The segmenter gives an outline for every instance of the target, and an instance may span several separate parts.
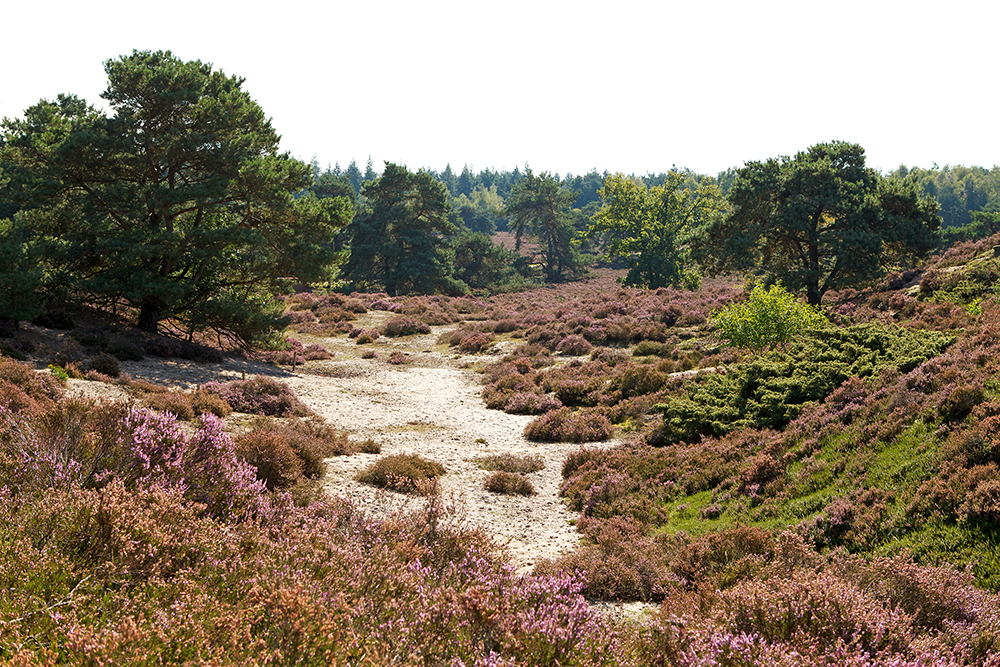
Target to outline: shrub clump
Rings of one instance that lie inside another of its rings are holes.
[[[160,412],[170,413],[183,421],[191,421],[195,416],[195,412],[190,398],[187,394],[177,391],[162,392],[150,393],[143,398],[143,402],[147,407]]]
[[[401,315],[393,318],[383,325],[382,330],[382,334],[388,337],[398,337],[417,334],[425,334],[430,333],[430,326],[420,320],[410,317]]]
[[[525,428],[524,435],[528,440],[547,442],[573,442],[578,443],[608,440],[613,432],[613,427],[609,419],[602,412],[588,411],[575,412],[565,407],[547,413],[530,422]]]
[[[256,376],[249,379],[225,383],[209,382],[202,386],[203,391],[215,393],[222,397],[235,411],[254,414],[283,417],[294,416],[309,416],[313,412],[299,400],[290,387],[272,378]]]
[[[407,493],[418,493],[422,495],[429,495],[437,491],[437,478],[446,473],[446,468],[441,464],[414,454],[403,453],[384,457],[356,476],[356,480],[360,482]]]
[[[498,471],[491,475],[486,481],[484,485],[485,490],[494,493],[509,495],[517,495],[528,496],[535,495],[536,491],[530,481],[522,475],[515,473],[511,473],[502,471]]]
[[[249,429],[235,438],[237,454],[256,468],[258,478],[265,482],[268,489],[287,489],[300,482],[302,478],[316,479],[325,472],[324,459],[331,456],[351,454],[356,450],[345,434],[318,420],[293,419],[285,423],[262,417],[255,420]]]
[[[810,328],[820,328],[828,323],[818,308],[801,302],[780,284],[773,285],[767,290],[759,283],[753,286],[744,302],[730,305],[714,314],[711,321],[717,329],[720,337],[737,347],[756,349],[761,349],[788,342],[801,331]]]
[[[106,376],[114,378],[118,377],[120,373],[119,359],[114,355],[106,353],[99,353],[89,359],[84,370],[91,370],[96,371]]]
[[[501,471],[511,473],[528,473],[540,471],[545,467],[544,461],[540,455],[517,455],[509,453],[503,453],[481,457],[475,460],[481,469],[492,471]]]
[[[556,352],[569,356],[581,356],[590,354],[594,346],[581,335],[571,335],[562,339],[556,347]]]

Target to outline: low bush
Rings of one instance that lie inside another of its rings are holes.
[[[239,380],[225,383],[211,382],[202,385],[202,391],[218,394],[237,412],[274,416],[307,416],[313,413],[295,395],[291,388],[275,379],[263,376],[255,376],[246,380]]]
[[[119,359],[111,354],[104,353],[100,353],[90,358],[85,365],[84,370],[92,370],[113,378],[119,377],[120,371]]]
[[[570,356],[581,356],[589,354],[593,350],[593,345],[583,337],[579,335],[571,335],[564,338],[557,344],[556,349],[558,353]]]
[[[565,407],[547,413],[535,419],[525,427],[524,434],[527,440],[549,442],[574,442],[578,443],[608,440],[614,431],[611,423],[605,415],[596,411],[582,411],[576,413]]]
[[[403,365],[411,362],[411,358],[407,353],[400,351],[393,351],[387,359],[387,363],[395,365]]]
[[[496,338],[491,334],[480,332],[473,332],[466,335],[461,338],[458,346],[462,352],[471,353],[479,352],[491,345]]]
[[[484,484],[484,489],[490,492],[499,494],[528,496],[535,495],[536,491],[530,481],[520,474],[501,471],[497,471],[488,477]]]
[[[517,455],[509,453],[503,453],[476,458],[477,465],[482,469],[490,471],[499,471],[511,473],[528,473],[540,471],[545,467],[544,461],[540,455]]]
[[[719,336],[735,346],[753,349],[761,349],[788,342],[805,329],[827,326],[827,321],[819,309],[801,302],[779,284],[772,285],[768,290],[760,283],[753,285],[744,302],[733,304],[714,313],[712,317],[712,323],[718,331]]]
[[[382,334],[389,337],[398,337],[417,334],[425,334],[430,333],[430,327],[425,323],[420,320],[405,316],[396,316],[384,324],[382,328]]]
[[[143,399],[143,404],[156,411],[169,413],[181,420],[186,421],[190,421],[195,418],[195,413],[190,396],[182,392],[176,391],[149,393]]]
[[[445,467],[438,463],[424,458],[416,454],[397,454],[382,458],[356,476],[356,480],[360,482],[407,493],[418,493],[425,496],[437,492],[437,478],[446,473]]]
[[[195,415],[212,414],[223,419],[232,413],[232,408],[227,401],[222,398],[219,394],[198,389],[190,394],[190,402]]]

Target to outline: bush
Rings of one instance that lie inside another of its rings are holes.
[[[289,386],[271,378],[260,375],[253,378],[225,383],[209,382],[202,386],[203,391],[215,393],[222,397],[235,411],[240,412],[272,416],[307,416],[313,413],[295,395]]]
[[[818,328],[826,325],[827,321],[818,309],[799,301],[779,284],[772,285],[767,291],[759,282],[753,286],[745,302],[731,305],[713,314],[712,323],[718,330],[720,336],[734,346],[752,349],[762,349],[789,341],[801,331],[808,328]]]
[[[398,316],[389,320],[382,328],[382,334],[389,337],[397,337],[409,335],[430,333],[430,327],[425,323],[412,317],[402,316]]]
[[[578,413],[574,413],[566,407],[546,413],[529,423],[525,428],[524,434],[527,440],[549,442],[574,442],[578,443],[608,440],[614,431],[611,423],[604,414],[594,411],[582,411]]]
[[[211,414],[221,418],[229,416],[233,411],[231,406],[219,395],[213,392],[197,390],[190,395],[191,406],[196,415]]]
[[[104,353],[99,353],[89,359],[84,370],[93,370],[110,377],[114,378],[119,376],[120,372],[119,359],[110,354]]]
[[[581,356],[589,354],[593,350],[593,345],[583,337],[579,335],[571,335],[562,339],[556,347],[556,352],[570,356]]]
[[[360,482],[407,493],[419,493],[425,496],[436,492],[437,478],[446,472],[445,466],[414,454],[397,454],[382,458],[356,476],[356,480]]]
[[[471,353],[479,352],[488,347],[493,343],[495,337],[491,334],[480,332],[473,332],[461,337],[459,344],[459,348],[462,352]]]
[[[485,482],[484,487],[488,492],[510,495],[521,495],[526,496],[535,495],[536,492],[531,482],[520,474],[498,471],[491,475]]]
[[[169,413],[184,421],[190,421],[196,416],[189,396],[181,392],[169,391],[171,392],[161,392],[149,394],[143,398],[143,403],[151,409],[161,412]]]
[[[239,435],[236,439],[236,453],[255,468],[257,478],[264,481],[269,490],[289,488],[303,476],[303,461],[297,456],[287,434],[266,430],[253,429]]]
[[[530,473],[545,469],[544,461],[540,455],[516,455],[509,453],[490,455],[476,459],[477,463],[481,469],[492,471],[501,471],[511,473]]]

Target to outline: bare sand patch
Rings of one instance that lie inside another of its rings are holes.
[[[464,357],[436,344],[437,336],[452,327],[435,327],[430,335],[385,339],[360,347],[352,339],[297,336],[305,343],[321,343],[336,354],[332,360],[309,362],[295,370],[244,360],[230,360],[221,364],[198,364],[180,361],[147,361],[122,363],[122,371],[136,377],[169,386],[191,388],[211,380],[226,381],[257,374],[271,376],[288,383],[304,403],[330,423],[358,439],[372,438],[382,444],[382,455],[361,454],[328,459],[324,485],[330,494],[349,498],[367,511],[380,516],[398,509],[419,507],[423,500],[377,489],[354,481],[355,475],[383,455],[414,452],[443,464],[448,470],[439,483],[447,503],[455,506],[468,525],[482,527],[507,549],[514,565],[527,570],[540,558],[554,558],[575,548],[580,538],[573,524],[577,514],[568,510],[558,493],[565,456],[580,445],[527,442],[522,434],[531,417],[487,410],[480,396],[481,387],[470,365],[494,360],[487,356]],[[526,475],[538,493],[529,497],[497,495],[482,489],[489,472],[478,468],[476,457],[502,453],[541,455],[545,469]],[[406,365],[390,365],[385,361],[394,350],[408,354]],[[376,350],[377,358],[361,359],[362,349]]]

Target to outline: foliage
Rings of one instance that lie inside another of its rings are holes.
[[[424,458],[416,454],[396,454],[381,458],[356,476],[357,481],[364,483],[408,493],[414,492],[426,495],[437,492],[436,479],[447,471],[445,467],[438,463]]]
[[[782,428],[798,415],[807,403],[821,401],[848,378],[877,376],[885,369],[908,371],[944,350],[955,338],[944,334],[870,324],[839,329],[806,331],[788,346],[751,359],[722,374],[711,375],[691,387],[686,398],[678,398],[659,406],[664,415],[663,436],[668,441],[696,439],[704,435],[721,435],[745,428]]]
[[[29,321],[42,313],[43,307],[41,292],[44,272],[41,265],[41,258],[38,246],[30,242],[30,232],[22,226],[0,220],[0,320]]]
[[[569,208],[576,199],[576,193],[565,189],[554,176],[544,171],[536,177],[529,168],[523,178],[515,183],[507,200],[504,215],[511,219],[510,225],[516,236],[518,250],[525,232],[539,240],[547,281],[561,281],[568,275],[578,275],[582,270],[582,263],[576,247],[576,234]]]
[[[507,495],[514,495],[531,496],[536,494],[534,487],[529,480],[520,474],[503,471],[498,471],[489,476],[484,484],[484,489],[489,492]]]
[[[216,329],[244,344],[260,344],[281,321],[270,297],[279,276],[295,276],[306,282],[327,277],[334,255],[326,242],[351,214],[348,200],[296,196],[311,182],[310,167],[278,152],[278,136],[259,107],[242,88],[243,79],[228,76],[199,61],[183,62],[168,52],[137,51],[105,63],[109,84],[103,95],[114,114],[108,117],[75,96],[60,95],[56,102],[42,101],[27,110],[23,118],[5,121],[2,160],[20,211],[18,218],[45,259],[45,288],[103,305],[125,305],[137,310],[139,327],[153,333],[165,318],[177,318],[192,330]]]
[[[650,288],[682,286],[694,290],[700,282],[700,276],[691,269],[685,241],[693,228],[705,226],[723,210],[723,198],[717,187],[708,183],[694,190],[684,188],[682,174],[672,172],[666,183],[649,188],[619,173],[607,177],[600,192],[602,207],[593,217],[587,236],[605,235],[605,257],[610,260],[617,258],[628,260],[629,271],[623,282],[628,285]]]
[[[399,337],[404,336],[430,333],[430,327],[425,323],[411,317],[403,315],[399,315],[391,319],[383,325],[381,333],[389,337]]]
[[[736,270],[763,274],[769,281],[778,280],[795,290],[804,290],[808,303],[816,306],[827,291],[865,285],[926,255],[937,246],[938,206],[931,198],[919,195],[911,183],[886,179],[865,165],[864,148],[841,141],[815,145],[795,156],[749,163],[739,170],[728,197],[732,212],[723,219],[710,221],[696,233],[696,259],[711,273]]]
[[[255,376],[248,379],[223,383],[211,382],[202,385],[201,390],[217,394],[227,402],[235,411],[254,414],[276,416],[307,416],[312,413],[295,395],[291,388],[277,380],[264,376]]]
[[[762,284],[756,282],[750,290],[745,301],[730,305],[712,315],[711,321],[719,336],[734,346],[758,350],[789,342],[808,328],[820,328],[828,324],[819,308],[802,303],[778,283],[765,290]]]
[[[611,437],[613,430],[611,423],[606,416],[598,412],[585,412],[575,413],[568,408],[565,407],[549,411],[529,423],[525,428],[524,435],[528,440],[548,442],[573,442],[578,443],[607,440]]]
[[[511,473],[531,473],[544,469],[545,465],[540,455],[516,455],[508,453],[482,456],[476,460],[480,468],[491,471],[501,471]]]
[[[382,287],[390,295],[417,293],[423,294],[442,293],[455,295],[465,293],[469,287],[455,278],[454,253],[445,237],[457,230],[448,219],[447,189],[424,171],[413,173],[402,166],[386,162],[382,177],[365,185],[363,191],[367,209],[352,222],[347,231],[351,234],[350,257],[343,268],[343,277],[361,287]]]

